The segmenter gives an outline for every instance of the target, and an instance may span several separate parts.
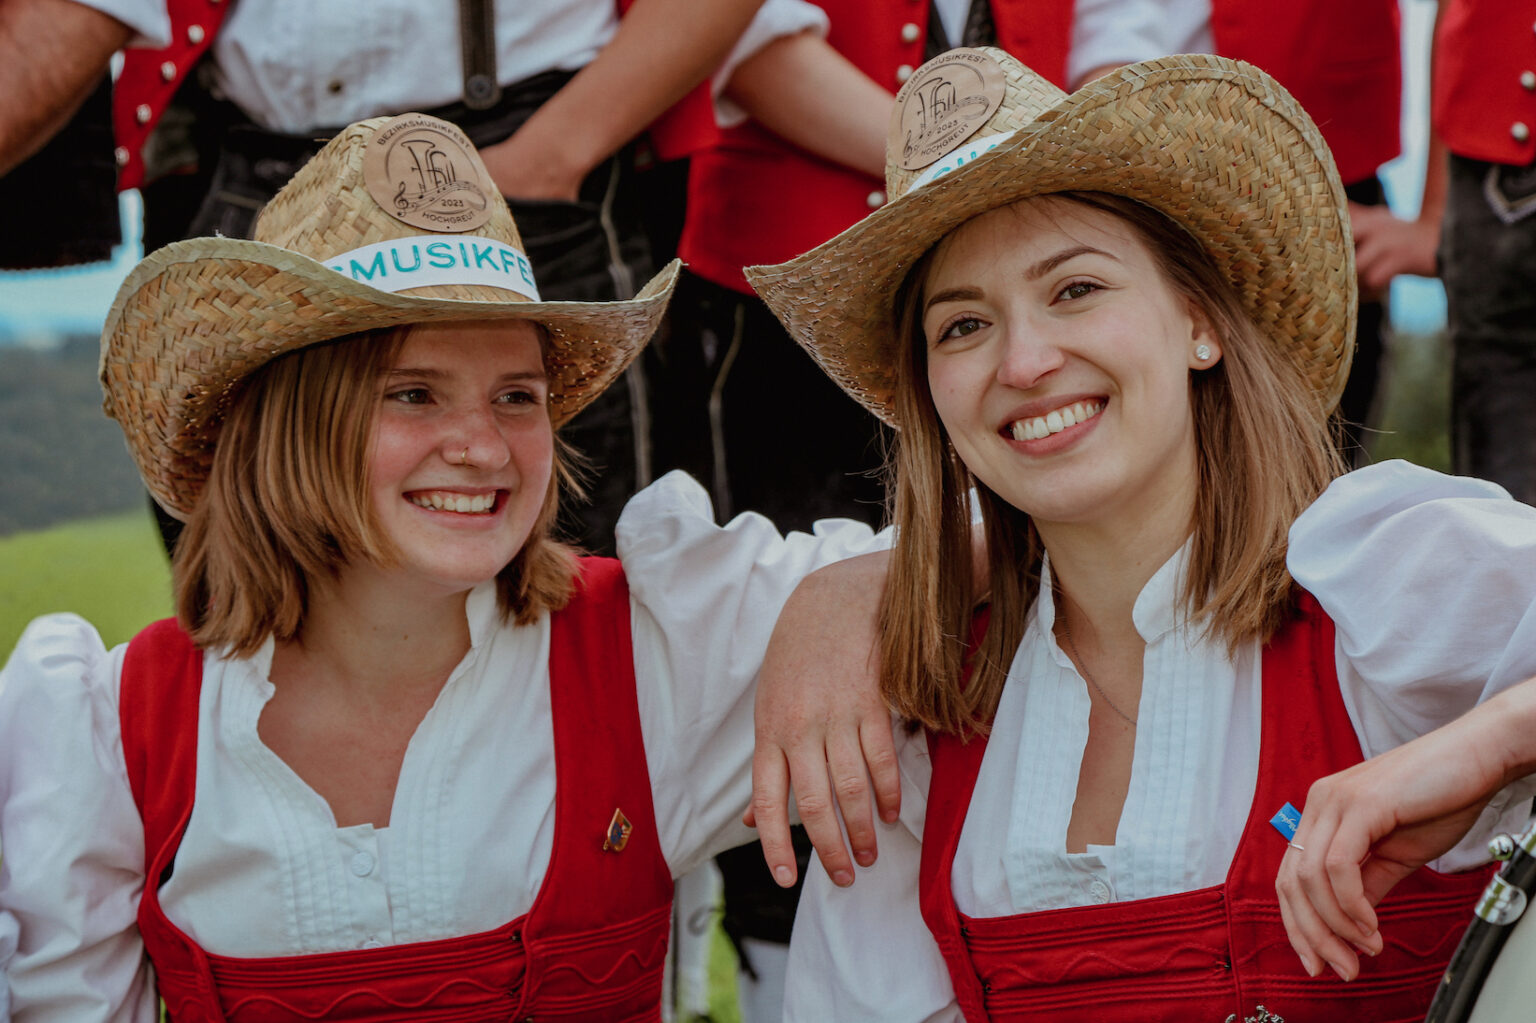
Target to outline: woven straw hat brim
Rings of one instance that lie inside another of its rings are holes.
[[[1059,191],[1101,191],[1138,200],[1171,216],[1199,240],[1234,287],[1253,320],[1297,363],[1327,408],[1336,405],[1351,363],[1357,299],[1352,240],[1338,171],[1314,122],[1287,92],[1252,65],[1206,55],[1180,55],[1128,66],[1061,99],[992,152],[893,201],[819,247],[782,265],[748,267],[747,278],[788,330],[843,389],[887,423],[899,427],[895,412],[897,342],[894,297],[914,264],[949,232],[982,213],[1020,200]]]
[[[601,303],[520,301],[501,290],[478,286],[439,287],[463,298],[429,298],[375,290],[294,251],[261,242],[221,238],[199,238],[171,244],[147,257],[125,280],[105,322],[100,373],[105,394],[104,411],[122,426],[131,453],[153,497],[171,514],[184,519],[191,511],[211,469],[213,452],[234,385],[260,366],[286,353],[356,332],[415,323],[514,320],[533,320],[547,328],[551,419],[558,428],[604,391],[642,350],[663,316],[681,264],[674,260],[631,300]]]

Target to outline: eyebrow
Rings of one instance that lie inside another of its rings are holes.
[[[943,290],[928,297],[924,304],[925,313],[933,306],[944,302],[977,300],[983,297],[983,293],[979,289],[972,287],[958,287]]]
[[[1111,253],[1086,245],[1079,245],[1061,251],[1045,258],[1034,264],[1025,271],[1025,279],[1032,281],[1040,279],[1062,264],[1079,256],[1090,254],[1099,255],[1118,261]]]
[[[1083,255],[1100,255],[1118,261],[1117,257],[1106,251],[1087,245],[1080,245],[1065,249],[1046,257],[1027,268],[1022,276],[1028,281],[1039,280],[1064,263]],[[937,292],[924,302],[924,313],[935,304],[946,302],[978,300],[984,297],[982,291],[974,287],[956,287]]]

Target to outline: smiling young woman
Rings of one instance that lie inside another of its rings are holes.
[[[895,518],[933,522],[956,556],[935,558],[917,529],[898,533],[882,648],[886,697],[901,714],[948,731],[987,727],[1024,614],[1037,592],[1042,530],[1064,523],[1086,543],[1113,550],[1135,535],[1142,557],[1160,563],[1190,538],[1190,569],[1181,591],[1193,614],[1209,612],[1230,645],[1270,635],[1287,614],[1291,582],[1284,560],[1288,527],[1342,468],[1326,443],[1328,424],[1298,367],[1262,338],[1236,293],[1186,229],[1145,204],[1112,194],[1068,191],[999,208],[964,225],[918,261],[896,299],[900,326],[894,411],[904,425],[896,451]],[[958,246],[970,248],[974,276],[990,275],[997,303],[1031,304],[1030,315],[1013,326],[1020,336],[990,340],[1054,353],[1046,372],[1017,379],[998,358],[999,374],[955,372],[933,336],[931,295],[943,296],[942,269]],[[954,676],[966,651],[951,642],[924,650],[921,621],[966,619],[980,590],[988,590],[994,616],[967,686],[935,689],[924,678]],[[1028,414],[1081,403],[1107,411],[1119,432],[1094,449],[1084,428],[1022,442],[1016,395],[1028,393]],[[1142,385],[1127,394],[1071,386],[1071,375],[1103,378],[1105,354],[1085,359],[1084,345],[1097,354],[1114,338],[1125,358],[1149,361],[1160,339],[1159,390]],[[940,414],[946,382],[956,376],[989,384],[1003,407],[989,418]],[[970,514],[959,501],[974,480],[992,557],[985,585],[970,578]],[[1072,275],[1095,266],[1114,275],[1104,280]],[[1074,256],[1031,278],[1028,271],[1072,252]],[[1235,481],[1229,489],[1199,485],[1219,477]],[[1147,490],[1126,493],[1133,477]],[[1242,530],[1222,528],[1223,521],[1242,522]]]
[[[624,371],[657,327],[678,268],[674,264],[627,303],[540,302],[511,216],[466,138],[446,122],[416,114],[357,123],[333,139],[264,210],[253,241],[204,237],[157,250],[127,278],[102,336],[105,401],[156,501],[189,524],[174,557],[177,616],[111,651],[79,617],[53,614],[31,624],[0,676],[0,1005],[20,1019],[119,1020],[206,1020],[659,1020],[673,878],[751,836],[738,820],[749,793],[752,686],[776,612],[796,582],[816,566],[872,546],[870,529],[850,523],[785,538],[754,515],[719,528],[698,484],[673,474],[634,497],[618,527],[622,560],[583,557],[551,532],[570,477],[557,431]],[[476,253],[471,261],[411,259],[411,252]]]
[[[365,332],[306,348],[264,366],[243,382],[220,433],[206,485],[207,495],[189,514],[174,566],[179,617],[192,624],[191,637],[202,646],[227,646],[238,654],[251,653],[267,635],[292,639],[305,612],[309,581],[329,578],[338,549],[353,552],[353,561],[376,563],[398,560],[410,535],[389,528],[406,513],[395,504],[410,494],[372,495],[379,480],[388,478],[387,456],[398,448],[431,445],[435,436],[410,424],[428,414],[410,407],[419,404],[443,411],[429,393],[453,372],[488,377],[469,384],[487,391],[479,404],[511,406],[495,415],[544,440],[535,447],[531,479],[495,466],[517,486],[486,488],[483,469],[455,465],[468,450],[466,433],[438,433],[437,440],[450,447],[466,437],[466,445],[443,453],[441,472],[452,493],[497,494],[488,518],[472,528],[491,533],[502,549],[487,553],[494,570],[475,567],[461,584],[495,576],[515,619],[526,623],[569,597],[573,556],[550,535],[560,483],[572,486],[549,424],[541,328],[530,320],[503,323],[429,324]],[[510,459],[512,444],[492,439],[488,461]],[[507,382],[479,371],[480,365],[510,363]],[[432,370],[411,356],[429,350],[442,365]],[[429,453],[420,449],[409,456],[424,462]],[[483,356],[479,362],[461,357],[472,350]],[[252,472],[264,485],[250,487]],[[396,365],[416,368],[403,376]],[[452,554],[445,548],[429,561]]]
[[[1282,861],[1307,855],[1279,828],[1316,779],[1412,740],[1536,671],[1536,513],[1489,485],[1392,463],[1341,476],[1328,428],[1351,359],[1355,285],[1343,190],[1315,124],[1271,78],[1245,63],[1185,55],[1129,66],[1068,96],[998,49],[952,51],[917,70],[898,97],[887,157],[888,204],[839,237],[789,263],[747,273],[787,328],[850,395],[895,427],[892,567],[876,602],[864,567],[830,568],[787,610],[778,630],[812,672],[765,670],[759,736],[782,736],[802,722],[839,721],[837,697],[817,690],[822,663],[861,676],[879,662],[878,690],[906,724],[893,744],[902,790],[898,825],[880,833],[880,858],[854,881],[813,869],[796,921],[786,1019],[895,1022],[1420,1019],[1486,876],[1485,835],[1520,818],[1536,779],[1500,791],[1474,833],[1436,866],[1410,873],[1355,931],[1330,933],[1314,908],[1275,896]],[[840,800],[855,789],[846,751],[879,747],[865,731],[826,739]],[[797,749],[790,763],[811,768],[801,807],[829,805],[824,765]],[[777,813],[773,792],[753,799],[759,825]]]

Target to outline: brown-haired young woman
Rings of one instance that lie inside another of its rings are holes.
[[[108,403],[156,500],[188,523],[174,563],[178,617],[109,652],[88,623],[62,614],[32,624],[0,677],[0,1014],[24,1020],[157,1020],[159,998],[175,1020],[658,1019],[673,876],[749,836],[735,821],[747,797],[752,680],[779,604],[814,565],[868,544],[869,529],[852,525],[785,539],[752,515],[717,529],[698,485],[670,476],[632,501],[618,535],[625,561],[582,558],[550,535],[565,472],[556,430],[621,373],[656,328],[677,269],[671,268],[628,303],[541,303],[510,215],[463,134],[430,116],[359,122],[334,139],[265,210],[254,241],[197,238],[151,254],[125,281],[104,333],[102,375]]]
[[[881,858],[845,890],[817,871],[802,901],[791,956],[789,1020],[1408,1020],[1421,1017],[1486,874],[1417,871],[1350,934],[1367,963],[1309,906],[1276,903],[1275,878],[1284,858],[1311,855],[1291,835],[1312,781],[1433,729],[1536,669],[1536,514],[1493,487],[1392,462],[1340,478],[1327,424],[1349,366],[1355,285],[1342,187],[1315,126],[1280,86],[1253,67],[1212,57],[1172,57],[1128,67],[1067,97],[998,50],[944,54],[916,72],[898,98],[886,168],[891,204],[798,261],[748,273],[769,304],[837,382],[899,431],[893,499],[897,540],[880,610],[881,693],[915,728],[896,742],[902,782],[901,825],[880,834]],[[1528,783],[1495,798],[1478,834],[1520,814]],[[1460,871],[1487,859],[1475,836],[1439,864]],[[770,699],[815,720],[818,696]],[[974,578],[972,520],[978,510],[985,543]]]

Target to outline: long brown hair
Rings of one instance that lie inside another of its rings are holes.
[[[389,565],[395,554],[377,527],[367,495],[367,464],[381,376],[402,346],[410,326],[361,333],[289,353],[252,373],[232,397],[219,437],[209,477],[175,549],[173,579],[178,620],[199,647],[227,647],[236,657],[254,653],[269,635],[285,641],[296,636],[307,611],[311,583],[357,560]],[[573,587],[576,552],[551,537],[561,488],[575,489],[565,448],[556,437],[555,466],[539,516],[519,553],[496,577],[502,614],[523,624],[566,604]]]
[[[1134,227],[1175,292],[1204,312],[1223,345],[1222,361],[1191,376],[1191,400],[1197,450],[1197,480],[1190,562],[1181,597],[1188,618],[1205,617],[1230,649],[1272,636],[1293,606],[1295,585],[1285,566],[1287,534],[1292,522],[1343,468],[1330,439],[1329,415],[1300,371],[1284,353],[1285,338],[1265,338],[1244,311],[1236,292],[1195,239],[1169,217],[1143,204],[1112,194],[1067,192],[1051,196],[1117,216]],[[921,316],[923,293],[935,254],[931,249],[905,281],[896,302],[901,350],[898,361],[897,413],[900,429],[889,460],[896,539],[881,612],[882,693],[898,712],[930,728],[963,734],[986,732],[1039,586],[1044,548],[1030,518],[975,479],[959,458],[936,412],[929,388]],[[978,603],[970,494],[974,488],[981,515],[989,617],[984,634],[974,643],[972,624]],[[969,680],[961,684],[970,650]]]

